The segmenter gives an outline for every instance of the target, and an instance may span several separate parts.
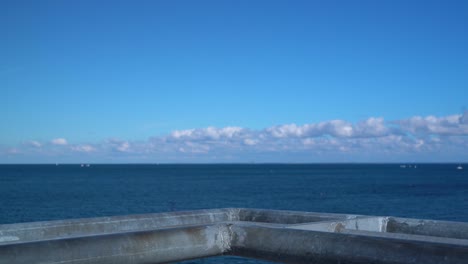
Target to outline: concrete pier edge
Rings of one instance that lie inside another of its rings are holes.
[[[0,264],[41,263],[105,264],[110,263],[134,264],[175,262],[192,259],[224,255],[230,255],[267,260],[285,263],[383,263],[468,263],[468,223],[404,218],[384,216],[373,216],[236,208],[217,209],[137,215],[36,222],[0,225]]]

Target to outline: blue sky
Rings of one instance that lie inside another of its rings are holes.
[[[103,162],[333,162],[468,161],[468,101],[468,1],[462,1],[136,1],[7,1],[0,2],[0,163]]]

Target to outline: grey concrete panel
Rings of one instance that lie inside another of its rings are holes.
[[[39,240],[63,238],[75,236],[79,236],[125,232],[144,230],[191,225],[207,224],[228,221],[232,221],[237,214],[237,209],[223,209],[205,210],[178,212],[150,214],[123,216],[106,217],[83,219],[62,220],[0,225],[0,245],[9,242],[22,242]]]
[[[83,219],[0,225],[0,264],[46,263],[101,264],[117,263],[136,264],[161,263],[226,254],[263,259],[288,263],[318,263],[322,264],[341,263],[374,263],[378,264],[429,263],[468,263],[468,223],[399,218],[383,216],[371,216],[234,208],[220,209]]]
[[[458,222],[441,221],[427,220],[415,219],[401,218],[389,217],[387,225],[387,232],[398,233],[421,235],[430,236],[449,237],[463,239],[468,239],[468,223]]]
[[[211,225],[148,231],[132,232],[70,238],[21,243],[0,246],[0,264],[30,264],[34,263],[49,264],[69,263],[74,264],[89,264],[93,263],[106,264],[128,264],[161,263],[213,256],[222,254],[229,249],[230,234],[225,225]]]
[[[315,263],[319,264],[336,263],[344,264],[367,263],[381,264],[386,263],[417,263],[434,264],[451,263],[456,264],[467,263],[468,257],[468,247],[460,245],[452,245],[422,241],[416,241],[405,239],[370,236],[354,234],[350,234],[277,228],[268,228],[251,225],[235,225],[230,228],[233,232],[231,248],[233,255],[270,260],[285,263]]]
[[[320,221],[334,220],[345,219],[346,215],[339,214],[319,213],[302,212],[292,211],[278,211],[274,210],[254,209],[250,209],[242,208],[239,212],[239,221],[241,221],[271,223],[291,224],[317,222]]]
[[[322,231],[334,232],[338,232],[343,229],[350,230],[368,231],[377,232],[386,232],[387,222],[388,217],[364,217],[360,216],[355,218],[345,220],[323,221],[324,222],[307,223],[291,225],[286,226],[289,228],[305,230]]]

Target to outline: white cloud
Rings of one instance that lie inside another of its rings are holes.
[[[171,138],[176,139],[210,140],[227,139],[233,138],[238,135],[244,131],[244,129],[240,127],[226,127],[222,128],[210,127],[205,128],[195,129],[181,130],[177,130],[173,131],[170,135]]]
[[[336,137],[352,137],[355,133],[353,125],[351,123],[341,120],[333,120],[326,122],[320,123],[317,127],[322,134],[327,134]]]
[[[373,137],[384,136],[390,131],[386,126],[383,118],[370,118],[355,125],[349,122],[342,120],[333,120],[317,123],[307,124],[300,126],[293,124],[283,125],[271,127],[266,129],[267,133],[276,138],[285,138],[294,137],[305,138],[326,136],[339,137]]]
[[[271,127],[266,129],[266,132],[272,136],[276,138],[299,137],[300,137],[304,135],[308,129],[308,125],[302,126],[298,126],[295,124],[285,124],[287,125],[283,125]]]
[[[307,146],[312,146],[316,145],[316,140],[312,138],[306,138],[302,140],[302,143]]]
[[[178,150],[183,153],[208,153],[210,149],[210,147],[204,144],[195,143],[191,142],[185,142],[184,146],[180,147],[179,148]]]
[[[38,148],[42,147],[42,144],[40,142],[36,141],[28,141],[27,143],[26,141],[26,145],[31,147]]]
[[[390,133],[390,130],[386,125],[383,118],[373,118],[373,117],[361,122],[359,122],[356,126],[355,131],[356,129],[355,135],[358,137],[379,137],[387,135]]]
[[[127,153],[132,151],[132,145],[129,141],[117,139],[108,139],[110,140],[106,140],[102,145],[102,149],[107,149],[113,152],[122,153]]]
[[[90,145],[75,145],[77,146],[72,146],[72,150],[77,152],[81,152],[88,153],[96,151],[96,148]]]
[[[467,124],[468,126],[468,109],[467,111],[463,111],[465,112],[459,117],[459,123],[462,124]]]
[[[36,141],[31,141],[21,145],[9,153],[20,152],[26,154],[33,154],[64,155],[66,151],[88,153],[94,152],[98,155],[113,157],[113,153],[120,157],[136,159],[143,157],[156,157],[165,158],[172,157],[175,162],[185,157],[195,161],[200,157],[211,159],[221,160],[225,157],[235,157],[253,159],[259,155],[266,155],[270,157],[287,158],[300,153],[306,157],[314,157],[318,155],[328,155],[333,158],[340,154],[347,160],[351,161],[357,157],[365,155],[371,159],[378,155],[385,154],[389,157],[401,155],[418,155],[425,152],[429,156],[440,156],[449,153],[464,153],[468,147],[468,111],[460,115],[453,115],[442,117],[429,116],[425,117],[412,117],[400,120],[387,122],[382,117],[372,117],[362,121],[354,123],[343,120],[334,120],[300,125],[294,124],[277,125],[260,130],[254,130],[233,126],[219,128],[215,127],[198,128],[174,131],[165,136],[153,137],[145,141],[131,141],[114,139],[88,144],[71,145],[67,148],[54,148],[53,145],[69,145],[64,138],[56,138],[49,144],[42,144]],[[464,158],[468,158],[465,153]]]
[[[54,145],[67,145],[68,143],[66,139],[62,138],[56,138],[52,140],[51,139],[51,143]]]
[[[243,140],[245,141],[243,141],[245,145],[252,146],[258,144],[259,141],[255,139],[247,138],[245,139]]]
[[[396,122],[400,125],[400,129],[407,132],[418,135],[419,134],[423,135],[428,134],[439,135],[443,136],[452,135],[468,135],[468,124],[466,121],[468,115],[466,112],[462,115],[454,115],[443,117],[428,116],[426,117],[415,116],[408,119],[398,121]]]
[[[129,151],[130,147],[130,144],[127,142],[123,142],[119,145],[118,145],[116,149],[121,152],[125,152]]]
[[[10,148],[7,150],[7,154],[13,154],[13,155],[22,153],[22,151],[17,148]]]
[[[177,139],[187,137],[191,137],[195,130],[196,129],[191,129],[187,130],[176,130],[171,133],[171,137],[172,137]]]
[[[463,125],[460,125],[461,115],[443,117],[430,117],[423,119],[416,117],[387,123],[382,117],[372,117],[356,123],[352,123],[344,120],[332,120],[301,125],[294,124],[278,125],[255,131],[237,127],[216,128],[212,127],[174,131],[169,136],[164,144],[169,152],[172,144],[179,151],[185,152],[212,153],[234,152],[241,153],[255,146],[255,151],[275,153],[282,153],[302,151],[357,154],[361,152],[378,153],[398,153],[420,151],[433,151],[444,147],[440,141],[439,137],[449,132],[455,135],[464,134]],[[431,131],[435,134],[428,138],[425,131]],[[424,121],[422,125],[418,123],[420,119]],[[189,143],[192,147],[188,148]]]

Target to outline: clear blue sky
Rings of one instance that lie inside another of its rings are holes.
[[[467,147],[468,123],[463,122],[468,101],[468,1],[198,1],[29,1],[8,0],[0,2],[0,145],[0,162],[78,162],[84,161],[151,162],[160,160],[170,162],[211,162],[260,160],[265,161],[347,161],[344,148],[360,157],[357,161],[427,160],[468,160],[468,156],[455,146]],[[434,137],[440,142],[430,148],[398,152],[398,148],[377,158],[364,148],[364,139],[374,141],[372,150],[391,139],[393,144],[407,140],[416,147],[421,139],[426,147]],[[377,129],[375,124],[360,128],[370,118],[381,118],[386,132],[362,136],[363,130]],[[331,133],[340,128],[335,119],[351,125],[352,134]],[[291,134],[281,137],[271,131],[288,128]],[[306,142],[324,141],[322,148],[314,148]],[[185,138],[174,138],[174,133],[187,129]],[[318,135],[306,127],[323,125]],[[336,138],[340,146],[326,151]],[[226,127],[243,128],[233,134]],[[237,144],[224,146],[235,139]],[[285,151],[287,145],[296,147]]]

